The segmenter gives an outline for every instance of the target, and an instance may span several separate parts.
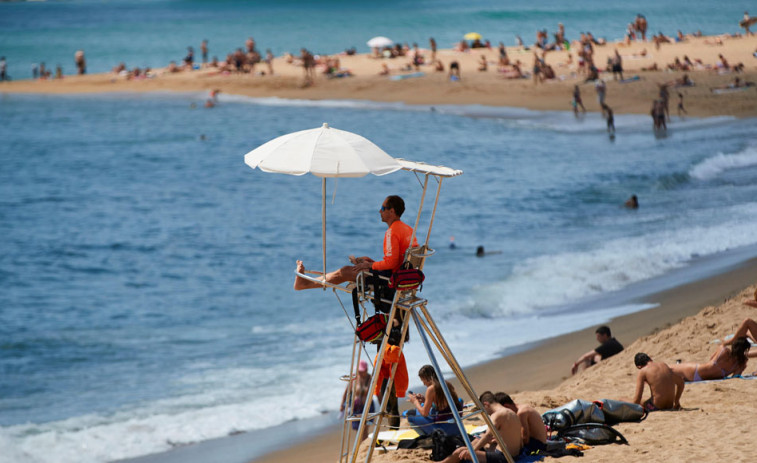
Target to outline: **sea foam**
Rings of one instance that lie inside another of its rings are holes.
[[[719,153],[712,157],[706,159],[693,166],[689,172],[690,177],[700,180],[710,180],[729,170],[757,166],[757,147],[751,147],[746,148],[740,152],[732,154]]]

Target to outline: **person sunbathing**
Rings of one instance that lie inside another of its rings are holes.
[[[757,308],[757,289],[754,294],[754,299],[748,300],[743,301],[743,304],[753,307]]]
[[[671,366],[672,371],[687,381],[692,382],[696,382],[706,380],[723,379],[731,375],[735,376],[741,374],[746,367],[748,359],[748,355],[751,345],[745,336],[734,337],[731,346],[721,346],[711,357],[709,362],[700,364],[692,363],[685,363],[675,364]]]
[[[729,345],[733,344],[736,339],[740,337],[748,337],[753,343],[757,343],[757,323],[752,319],[748,318],[744,320],[736,331],[732,338],[724,341],[722,345]],[[757,356],[757,352],[755,352],[749,357]],[[746,302],[753,303],[757,302],[757,301],[748,301]],[[753,305],[757,306],[757,304]]]

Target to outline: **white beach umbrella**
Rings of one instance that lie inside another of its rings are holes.
[[[322,127],[292,133],[278,137],[245,154],[245,163],[253,168],[258,168],[264,172],[281,173],[292,175],[303,175],[309,173],[322,178],[322,220],[323,270],[326,274],[326,177],[362,177],[369,174],[380,176],[394,172],[402,168],[399,162],[373,143],[360,135],[330,127],[325,122]]]
[[[372,48],[381,48],[391,46],[395,43],[392,40],[386,37],[378,36],[371,39],[367,42],[367,45]]]

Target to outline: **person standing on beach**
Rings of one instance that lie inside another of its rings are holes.
[[[436,60],[437,45],[435,40],[432,36],[430,39],[429,37],[429,41],[431,52],[431,63],[435,62]]]
[[[208,40],[204,39],[201,43],[200,49],[201,47],[202,61],[203,67],[207,66],[208,58]]]
[[[86,74],[86,62],[83,50],[78,50],[75,54],[75,62],[77,69],[78,75],[82,75]]]
[[[194,51],[193,47],[189,46],[188,48],[187,46],[187,54],[184,59],[184,65],[185,69],[190,71],[193,70],[194,56]]]
[[[682,113],[684,114],[688,114],[684,107],[683,98],[684,98],[683,94],[679,92],[678,94],[679,100],[677,108],[679,117],[683,118],[682,117]]]
[[[665,121],[664,108],[660,99],[655,99],[653,103],[650,114],[653,119],[653,126],[655,131],[666,130],[666,125]]]
[[[305,86],[310,86],[314,84],[315,74],[315,60],[312,54],[306,49],[302,47],[301,52],[301,59],[304,71],[305,82]]]
[[[4,57],[0,57],[0,81],[2,81],[9,80],[7,74],[7,63],[5,57],[3,56]]]
[[[533,75],[533,81],[536,86],[539,82],[543,81],[542,72],[543,67],[543,63],[542,59],[538,55],[536,51],[534,52]]]
[[[370,390],[371,376],[368,372],[368,363],[363,359],[359,363],[357,376],[348,383],[343,395],[340,408],[340,412],[344,412],[347,405],[347,400],[352,389],[352,399],[353,403],[352,412],[353,416],[359,416],[364,412],[366,403],[370,403],[369,413],[374,411],[374,407],[372,401],[372,394],[369,394]],[[367,435],[368,426],[364,426],[363,433],[360,437],[360,441],[363,441]],[[359,429],[359,421],[353,421],[352,426],[353,430]]]
[[[745,10],[742,22],[743,26],[745,30],[745,36],[750,36],[754,34],[750,32],[751,19],[748,13],[749,12]]]
[[[608,105],[604,104],[602,105],[603,113],[605,114],[607,126],[607,130],[611,137],[615,135],[614,115],[613,111]]]
[[[270,49],[266,49],[266,55],[265,62],[267,66],[269,73],[269,75],[274,75],[274,70],[273,66],[274,56]]]
[[[623,81],[623,74],[622,59],[617,49],[615,49],[614,56],[612,59],[611,67],[613,75],[613,80],[618,80],[619,75],[619,80]]]
[[[635,393],[632,402],[643,406],[646,411],[671,410],[677,410],[681,408],[680,401],[685,385],[683,379],[674,373],[668,365],[662,362],[654,362],[647,354],[639,352],[635,356],[634,361],[636,368],[640,370],[637,377]],[[642,403],[642,396],[646,383],[650,388],[651,397]]]
[[[670,121],[669,108],[669,100],[670,96],[667,84],[660,84],[659,95],[663,111],[667,121]]]
[[[595,88],[597,95],[598,102],[602,110],[604,116],[605,108],[606,85],[603,79],[597,79],[595,82]]]
[[[245,44],[247,52],[248,53],[255,53],[256,51],[256,43],[253,37],[249,37],[246,41]]]
[[[578,116],[578,105],[582,108],[583,113],[586,113],[586,109],[582,102],[579,86],[575,84],[573,94],[573,99],[572,103],[575,115]]]
[[[623,346],[612,336],[610,328],[604,325],[598,328],[595,332],[597,341],[600,343],[600,346],[584,354],[576,360],[572,366],[571,372],[574,376],[580,367],[588,368],[603,360],[615,355],[623,350]]]
[[[637,14],[635,22],[635,26],[636,30],[641,37],[642,41],[646,42],[646,34],[648,26],[646,18],[641,14]]]

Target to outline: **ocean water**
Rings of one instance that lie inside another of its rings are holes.
[[[419,106],[351,101],[324,102],[254,99],[223,94],[217,108],[202,109],[205,94],[0,95],[0,429],[0,462],[105,462],[163,451],[187,444],[329,414],[337,410],[351,353],[351,327],[339,302],[332,293],[292,291],[294,261],[302,258],[310,268],[320,267],[320,179],[261,173],[243,164],[244,153],[279,135],[325,123],[366,136],[394,156],[463,169],[465,175],[445,180],[430,243],[438,252],[427,261],[423,296],[460,362],[466,365],[488,360],[509,348],[593,325],[649,306],[611,299],[620,291],[642,291],[649,281],[722,257],[745,260],[757,254],[757,125],[754,120],[673,118],[667,137],[654,137],[647,116],[616,115],[617,138],[609,140],[599,114],[576,120],[572,113],[471,106]],[[297,3],[185,2],[60,2],[0,4],[0,50],[32,50],[17,56],[61,52],[50,43],[86,42],[92,68],[97,69],[97,47],[102,46],[105,70],[119,50],[160,62],[172,57],[158,42],[184,42],[215,31],[244,40],[249,15],[260,15],[259,30],[279,28],[278,43],[294,44],[305,20],[282,12],[306,11],[360,16],[333,37],[311,29],[306,37],[320,48],[335,50],[388,23],[411,40],[451,30],[483,29],[521,10],[519,22],[546,23],[587,17],[600,26],[637,14],[635,10],[609,11],[588,0],[570,10],[555,3],[505,9],[494,2],[386,4],[381,8],[342,2]],[[386,194],[401,194],[407,201],[406,221],[413,222],[421,192],[414,175],[404,172],[328,183],[328,267],[344,264],[348,254],[379,256],[384,229],[377,212]],[[696,8],[642,3],[634,6],[650,19],[689,28],[725,27],[744,5],[731,14],[711,2],[686,2],[714,14],[689,17]],[[410,372],[427,361],[417,338],[406,347]],[[638,194],[641,208],[629,211],[621,206],[631,194]],[[476,246],[499,252],[476,259]],[[419,21],[433,10],[442,19]]]

